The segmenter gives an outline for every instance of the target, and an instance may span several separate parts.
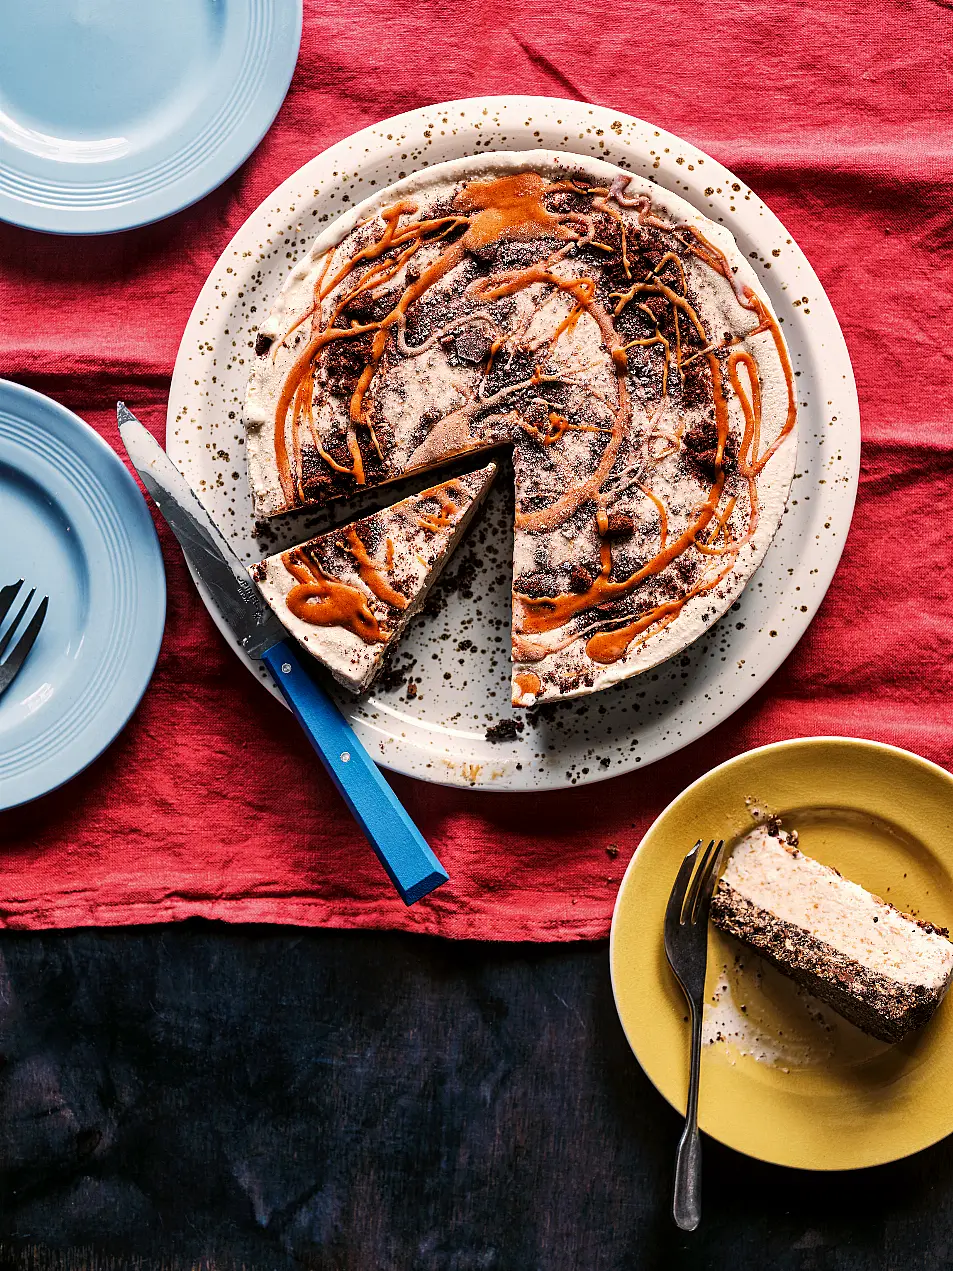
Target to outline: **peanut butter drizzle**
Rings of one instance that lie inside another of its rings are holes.
[[[600,549],[600,573],[585,592],[538,598],[518,595],[525,614],[521,632],[532,635],[554,630],[564,625],[579,612],[628,595],[644,578],[657,574],[695,543],[696,537],[709,523],[716,512],[724,484],[724,473],[720,472],[707,500],[695,521],[640,568],[623,581],[610,580],[612,560],[610,543],[603,539]]]
[[[409,200],[402,200],[381,211],[381,218],[386,226],[380,239],[357,252],[332,278],[322,292],[323,296],[329,294],[363,260],[377,260],[394,244],[398,229],[400,216],[404,214],[412,215],[418,210],[417,205]]]
[[[282,563],[297,582],[284,599],[288,610],[301,621],[324,627],[341,627],[352,632],[367,644],[387,642],[388,635],[381,627],[368,605],[366,597],[359,589],[327,577],[316,564],[307,560],[298,548],[282,554]]]
[[[379,600],[398,609],[405,609],[409,602],[407,598],[393,588],[385,576],[381,573],[379,565],[373,561],[354,527],[349,527],[346,536],[347,544],[346,549],[355,559],[360,579]]]
[[[451,495],[455,494],[459,497],[460,491],[458,486],[447,484],[431,492],[431,497],[435,497],[439,500],[440,508],[439,512],[435,514],[424,513],[418,517],[418,524],[425,530],[431,533],[436,533],[453,525],[459,511],[457,504],[453,502]]]
[[[566,316],[560,323],[550,340],[549,346],[551,354],[555,348],[562,333],[573,334],[579,319],[586,310],[585,306],[576,295],[575,302]],[[594,279],[583,278],[578,280],[580,294],[587,296],[589,304],[594,299],[596,290],[596,283]]]
[[[734,562],[733,558],[716,577],[701,581],[681,598],[663,603],[639,619],[615,630],[599,633],[589,638],[586,645],[586,653],[592,660],[601,664],[610,664],[623,657],[635,639],[660,622],[663,628],[673,622],[688,601],[697,595],[713,589],[733,568]]]
[[[586,644],[587,655],[595,662],[605,665],[619,660],[626,652],[637,635],[667,616],[674,618],[680,610],[683,602],[674,601],[658,607],[643,618],[616,630],[599,633],[590,637]]]
[[[556,412],[551,411],[548,415],[549,428],[546,434],[540,436],[543,446],[552,445],[561,439],[565,432],[572,427],[566,417]]]
[[[734,291],[739,304],[755,314],[758,320],[757,326],[745,338],[764,332],[770,333],[782,368],[787,392],[787,410],[785,422],[775,440],[756,461],[755,475],[761,471],[794,427],[797,413],[793,371],[777,320],[769,313],[764,303],[746,283],[738,283],[724,254],[716,247],[697,228],[689,227],[696,244],[688,249],[728,281]],[[736,358],[747,358],[754,368],[753,385],[758,383],[756,366],[747,354],[734,354]]]
[[[611,430],[597,425],[581,424],[573,424],[564,416],[554,411],[550,411],[548,415],[548,430],[544,433],[523,422],[524,430],[530,431],[545,446],[549,446],[559,441],[567,431],[590,432],[611,432]]]
[[[470,214],[469,225],[463,240],[467,248],[481,248],[504,238],[523,241],[550,236],[557,233],[562,220],[543,205],[543,195],[553,189],[552,185],[536,173],[526,172],[484,181],[471,182],[458,193],[453,202],[454,209]]]
[[[577,303],[573,306],[557,328],[550,341],[550,351],[554,350],[559,339],[563,332],[570,336],[575,330],[579,319],[584,311],[582,306]]]
[[[289,408],[295,400],[303,380],[309,375],[314,356],[323,347],[335,339],[350,338],[378,328],[378,324],[353,325],[350,329],[327,329],[314,336],[292,366],[283,384],[276,410],[274,439],[277,469],[283,492],[289,505],[294,504],[295,480],[292,476],[285,433],[285,425]],[[297,438],[293,423],[293,439]]]
[[[520,691],[520,695],[534,695],[538,694],[541,688],[541,681],[538,675],[532,672],[519,672],[514,678],[516,684]]]
[[[660,521],[660,550],[665,548],[667,540],[667,512],[664,503],[649,489],[643,485],[639,484],[638,488],[655,506],[658,512]]]

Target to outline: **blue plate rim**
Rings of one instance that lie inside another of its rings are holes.
[[[146,556],[153,567],[146,592],[152,603],[136,605],[136,631],[125,647],[136,654],[134,661],[123,663],[121,670],[138,669],[138,674],[113,674],[111,695],[118,699],[107,726],[94,733],[84,730],[60,755],[69,759],[53,781],[42,775],[50,760],[40,760],[31,771],[41,774],[41,779],[31,790],[28,777],[9,778],[17,794],[8,802],[0,790],[0,811],[8,811],[32,802],[67,784],[103,754],[127,725],[151,682],[165,631],[167,596],[165,568],[155,524],[138,484],[115,450],[82,418],[52,398],[22,384],[0,377],[0,404],[17,411],[26,420],[33,420],[40,410],[61,420],[66,434],[78,438],[77,452],[97,458],[108,474],[101,484],[110,492],[117,490],[116,504],[122,502],[140,522],[137,527]]]
[[[157,190],[121,204],[90,208],[33,204],[0,191],[0,219],[21,228],[61,236],[94,236],[131,230],[160,221],[190,207],[222,185],[247,160],[265,137],[285,100],[297,63],[303,24],[303,0],[280,0],[282,9],[264,53],[266,59],[257,96],[204,161],[181,177],[172,176]],[[271,5],[275,0],[251,0],[251,4]],[[0,145],[0,171],[3,165]]]

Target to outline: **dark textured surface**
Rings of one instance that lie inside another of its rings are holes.
[[[172,928],[2,936],[0,1114],[0,1261],[4,1267],[346,1268],[350,1271],[606,1271],[617,1268],[940,1268],[953,1263],[953,1150],[948,1142],[898,1165],[851,1175],[807,1175],[761,1166],[706,1141],[704,1226],[694,1237],[678,1234],[669,1218],[670,1178],[679,1122],[642,1075],[626,1046],[612,1005],[605,944],[558,947],[455,944],[401,935],[235,928],[189,923]]]

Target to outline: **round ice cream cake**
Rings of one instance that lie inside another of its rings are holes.
[[[295,268],[259,332],[246,401],[250,482],[258,517],[345,496],[492,446],[513,447],[516,488],[513,595],[513,702],[519,706],[591,692],[641,672],[678,653],[727,611],[761,560],[780,522],[795,466],[797,417],[792,368],[778,319],[730,234],[673,194],[598,160],[556,152],[491,154],[434,166],[376,195],[325,231]]]

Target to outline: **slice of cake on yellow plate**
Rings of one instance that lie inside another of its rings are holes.
[[[887,1042],[897,1042],[909,1031],[926,1023],[942,1001],[953,975],[953,947],[945,930],[909,916],[802,852],[775,826],[758,826],[734,848],[713,899],[710,919],[722,930],[746,942],[795,981],[867,1033]]]
[[[366,517],[340,527],[254,565],[250,571],[266,601],[291,634],[349,690],[360,693],[369,687],[383,666],[385,656],[420,607],[493,482],[498,467],[493,463],[478,471],[448,480]]]

